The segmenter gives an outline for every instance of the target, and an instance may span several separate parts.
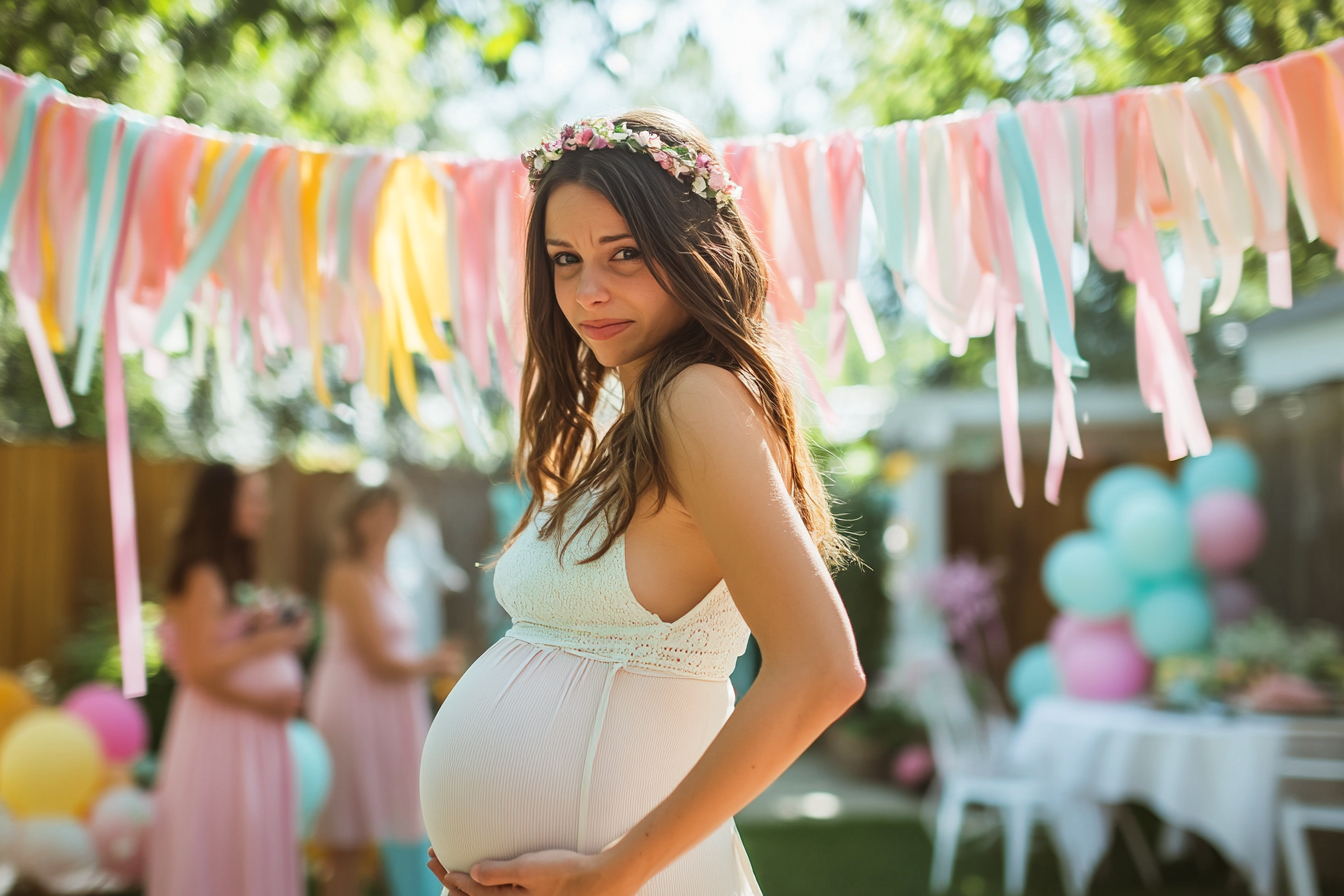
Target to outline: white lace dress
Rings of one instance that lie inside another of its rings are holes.
[[[506,636],[474,663],[452,691],[431,726],[421,761],[421,803],[429,838],[445,868],[465,871],[481,859],[508,859],[531,851],[558,848],[593,854],[621,836],[670,793],[702,755],[732,711],[734,699],[728,676],[747,643],[748,630],[723,581],[683,618],[668,624],[638,604],[627,581],[623,535],[600,560],[581,564],[599,542],[600,523],[574,540],[561,563],[552,542],[541,541],[535,524],[502,555],[495,572],[496,597],[515,623]],[[731,820],[650,880],[639,896],[747,896],[760,893]]]

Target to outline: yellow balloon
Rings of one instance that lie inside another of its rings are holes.
[[[54,815],[76,816],[88,808],[104,779],[103,761],[97,736],[87,722],[61,710],[39,709],[28,713],[12,725],[0,743],[0,798],[15,816]]]
[[[0,670],[0,738],[3,738],[5,731],[17,719],[37,706],[37,701],[25,687],[19,677],[8,671]]]

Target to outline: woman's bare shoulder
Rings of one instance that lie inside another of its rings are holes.
[[[679,421],[711,424],[724,418],[739,419],[743,411],[749,411],[759,417],[761,413],[759,402],[736,373],[714,364],[698,363],[689,366],[676,375],[668,386],[663,412],[669,418],[665,421],[676,425]]]

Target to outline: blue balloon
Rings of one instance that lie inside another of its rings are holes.
[[[1123,563],[1136,578],[1163,578],[1177,575],[1193,568],[1193,537],[1184,505],[1172,493],[1149,490],[1130,495],[1117,510],[1111,535],[1117,552]]]
[[[1201,589],[1187,585],[1173,584],[1150,593],[1143,598],[1134,613],[1133,626],[1136,639],[1145,653],[1153,659],[1196,652],[1207,647],[1213,630],[1214,614],[1208,598]]]
[[[1128,611],[1134,592],[1133,584],[1118,556],[1106,539],[1099,532],[1073,532],[1058,541],[1047,553],[1043,566],[1043,584],[1048,595],[1060,609],[1092,619],[1107,619]]]
[[[1019,709],[1025,709],[1033,702],[1042,697],[1054,695],[1061,692],[1060,678],[1054,658],[1046,644],[1039,643],[1026,648],[1019,654],[1010,667],[1007,684],[1010,698]]]
[[[287,725],[287,735],[298,786],[299,829],[303,839],[308,839],[311,835],[318,816],[325,804],[330,793],[332,772],[332,762],[329,750],[322,737],[312,725],[301,719],[291,719]]]
[[[1260,472],[1258,461],[1246,446],[1239,441],[1228,439],[1214,440],[1210,453],[1200,457],[1190,457],[1181,465],[1180,476],[1181,488],[1187,500],[1192,502],[1204,494],[1217,491],[1235,491],[1247,494],[1255,494],[1259,486]]]
[[[1117,510],[1127,497],[1138,492],[1148,490],[1170,491],[1173,487],[1167,477],[1152,467],[1131,464],[1117,467],[1105,473],[1096,480],[1089,491],[1086,504],[1087,519],[1094,528],[1105,530],[1112,528]]]

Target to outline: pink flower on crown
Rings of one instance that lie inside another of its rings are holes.
[[[728,183],[728,179],[723,170],[719,168],[715,168],[710,173],[708,182],[710,188],[716,192],[724,190]]]
[[[647,148],[650,146],[650,138],[652,135],[646,131],[639,131],[634,134],[633,137],[635,141],[639,146]]]
[[[605,138],[600,135],[594,135],[589,145],[589,150],[595,150],[607,148],[611,145]]]
[[[579,146],[588,146],[592,140],[595,133],[592,127],[585,126],[577,130],[575,141]]]
[[[707,154],[701,152],[696,159],[695,165],[699,168],[704,168],[708,167],[711,161],[711,157]]]

